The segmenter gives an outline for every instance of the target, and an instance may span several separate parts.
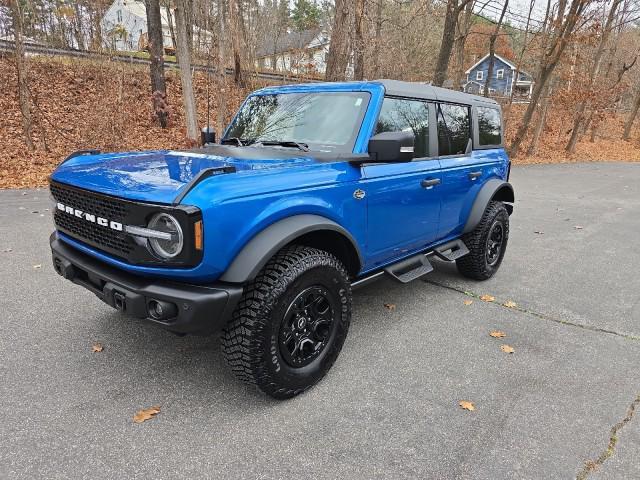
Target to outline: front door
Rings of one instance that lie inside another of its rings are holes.
[[[383,102],[375,134],[387,131],[412,131],[415,137],[414,160],[410,162],[379,164],[369,164],[362,167],[362,180],[360,186],[365,193],[367,204],[367,250],[372,262],[371,267],[387,263],[395,258],[403,256],[410,252],[424,248],[437,239],[440,213],[440,196],[442,179],[439,161],[430,157],[429,132],[429,113],[434,108],[424,101],[386,97]]]

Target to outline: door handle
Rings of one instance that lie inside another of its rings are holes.
[[[468,175],[468,176],[470,180],[474,180],[482,175],[482,171],[477,171],[473,172],[470,172]]]
[[[437,178],[432,178],[430,179],[425,179],[421,181],[421,185],[422,187],[427,189],[432,188],[432,187],[441,183],[441,179]]]

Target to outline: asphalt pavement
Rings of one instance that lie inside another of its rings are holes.
[[[333,479],[406,478],[435,479],[640,479],[640,164],[598,163],[513,167],[512,178],[517,197],[507,253],[498,275],[486,282],[465,281],[450,264],[438,263],[436,272],[405,286],[385,279],[355,293],[352,327],[340,357],[326,378],[309,392],[290,401],[278,402],[237,381],[225,367],[217,338],[180,337],[113,311],[87,291],[60,278],[51,267],[48,238],[53,227],[47,190],[0,191],[0,449],[0,479],[244,478],[249,479],[304,478]],[[138,425],[131,420],[137,410],[154,405],[162,407],[157,417]],[[474,402],[475,412],[460,409],[461,400]],[[488,333],[502,330],[507,337],[493,339]],[[91,352],[94,341],[103,344],[103,352]],[[516,350],[509,355],[499,348],[506,343]],[[495,302],[480,301],[482,294],[495,297]]]

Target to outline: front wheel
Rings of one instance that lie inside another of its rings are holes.
[[[347,334],[351,316],[351,289],[347,274],[343,266],[333,255],[318,249],[302,246],[292,246],[284,249],[271,259],[252,283],[247,286],[232,319],[223,331],[221,339],[224,356],[236,376],[245,382],[253,384],[272,397],[280,399],[290,398],[303,392],[319,381],[331,367],[339,354]]]
[[[460,273],[465,276],[477,280],[485,280],[493,276],[500,266],[505,253],[509,234],[509,214],[503,202],[491,201],[487,207],[480,222],[474,230],[464,235],[462,239],[470,253],[456,260],[457,267]]]

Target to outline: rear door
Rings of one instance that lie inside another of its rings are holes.
[[[472,122],[472,107],[468,105],[445,103],[437,103],[436,108],[438,135],[438,149],[439,159],[442,170],[442,207],[438,237],[442,239],[458,235],[462,230],[474,201],[482,185],[490,178],[496,176],[496,170],[502,162],[496,156],[482,150],[476,151],[477,145],[472,141],[473,135],[473,130],[478,128],[477,122]]]
[[[440,212],[440,184],[442,180],[438,159],[431,155],[434,143],[430,133],[430,123],[435,111],[431,103],[420,100],[402,98],[386,97],[383,102],[375,133],[390,131],[408,131],[413,133],[415,138],[414,160],[410,162],[381,164],[369,164],[362,167],[363,178],[361,188],[366,192],[368,228],[368,252],[374,264],[384,263],[393,258],[402,256],[411,251],[425,247],[437,238]]]

